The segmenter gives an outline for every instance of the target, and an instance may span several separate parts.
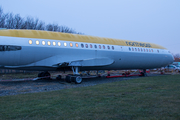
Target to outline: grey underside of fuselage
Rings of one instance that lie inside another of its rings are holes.
[[[42,47],[22,46],[22,50],[14,51],[1,51],[1,63],[3,66],[1,65],[2,68],[20,69],[27,70],[49,71],[60,70],[70,70],[71,66],[60,66],[60,64],[65,63],[70,63],[74,61],[81,61],[91,59],[104,58],[107,58],[113,60],[112,64],[103,65],[87,66],[85,65],[79,66],[80,70],[114,70],[135,69],[146,69],[157,68],[165,66],[169,64],[172,58],[173,57],[169,54],[170,55],[164,54],[159,54],[134,52],[117,51],[111,50],[98,50],[80,49],[66,48],[62,48]]]
[[[74,61],[81,61],[90,59],[103,58],[102,61],[105,57],[106,58],[113,60],[112,64],[103,65],[87,66],[79,66],[80,70],[115,70],[136,69],[146,69],[157,68],[165,66],[171,63],[172,56],[169,54],[152,53],[130,52],[123,51],[105,50],[94,50],[86,49],[66,48],[40,47],[26,46],[22,46],[22,50],[14,51],[1,51],[1,55],[3,56],[0,60],[2,64],[1,67],[4,68],[18,69],[27,70],[49,71],[60,70],[70,70],[71,66],[61,66],[62,63],[70,63]]]

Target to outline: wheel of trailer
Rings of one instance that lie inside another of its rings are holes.
[[[140,76],[145,76],[144,72],[139,73],[142,75]]]
[[[43,72],[42,75],[42,77],[45,77],[45,79],[50,79],[50,73],[48,72]]]
[[[42,72],[38,74],[38,77],[42,77],[43,72]]]
[[[56,80],[61,80],[62,76],[60,75],[59,74],[56,78]]]
[[[71,83],[71,76],[69,75],[67,75],[65,79],[67,81],[65,82]]]
[[[77,84],[81,84],[82,82],[82,77],[80,76],[73,76],[72,79],[72,81],[76,83]]]

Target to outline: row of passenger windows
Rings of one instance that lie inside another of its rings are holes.
[[[135,51],[148,52],[153,52],[153,49],[149,49],[145,48],[147,49],[143,48],[130,48],[129,46],[129,51]],[[156,51],[159,53],[159,50]]]
[[[85,44],[81,44],[81,47],[84,48],[94,48],[92,47],[97,48],[102,49],[100,48],[105,49],[106,49],[107,46],[107,49],[111,49],[114,50],[114,46],[109,47],[111,46],[99,45]],[[52,42],[52,45],[57,46],[55,45],[61,46],[61,42],[57,42],[56,44],[56,42]],[[37,45],[41,44],[40,43],[37,39],[35,43],[37,44],[35,45]],[[31,40],[29,40],[29,44],[33,44],[33,41]],[[47,43],[44,41],[42,41],[42,45],[45,45]],[[50,40],[49,42],[48,40],[47,45],[49,45],[50,47],[51,43]],[[73,43],[69,43],[70,47],[73,47]],[[74,44],[76,45],[74,46],[79,47],[79,44],[77,43]],[[67,45],[67,44],[65,41],[64,44],[65,48]]]
[[[85,44],[81,44],[81,48],[93,48],[106,49],[110,49],[114,50],[114,46],[109,47],[111,46],[99,45]],[[145,48],[147,49],[143,48],[132,48],[134,47],[130,48],[129,46],[129,51],[134,51],[149,52],[153,52],[153,49],[149,49]],[[47,44],[48,45],[50,46],[52,42],[53,47],[54,46],[57,46],[55,45],[61,46],[61,42],[59,42],[55,43],[57,42],[53,42],[48,41]],[[41,42],[37,40],[35,41],[36,45],[39,45],[40,43]],[[29,44],[33,44],[33,41],[31,40],[29,40]],[[47,43],[44,41],[43,40],[41,44],[44,45]],[[69,43],[70,47],[73,47],[73,43]],[[77,43],[74,44],[76,45],[74,46],[79,47],[79,44]],[[67,44],[67,43],[65,42],[63,43],[66,48]],[[159,50],[156,51],[159,52]]]

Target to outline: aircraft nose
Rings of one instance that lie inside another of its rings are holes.
[[[174,62],[174,60],[175,60],[173,55],[171,53],[170,59],[171,63],[170,64]]]

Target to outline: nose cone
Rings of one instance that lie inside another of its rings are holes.
[[[169,61],[170,63],[168,64],[172,64],[174,61],[174,57],[171,53],[169,56]]]

